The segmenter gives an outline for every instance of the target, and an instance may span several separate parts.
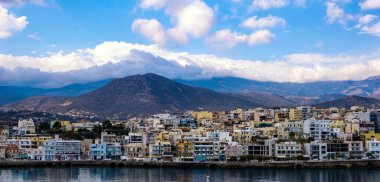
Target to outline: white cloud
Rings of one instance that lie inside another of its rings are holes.
[[[259,30],[249,35],[248,40],[248,44],[250,45],[254,45],[270,43],[274,41],[275,39],[275,35],[269,31],[267,30]]]
[[[149,0],[143,0],[141,5],[148,9],[149,8],[156,8],[154,9],[164,8],[165,13],[170,17],[170,21],[173,25],[173,27],[167,29],[165,34],[168,39],[172,40],[176,43],[180,44],[184,44],[188,42],[189,37],[199,38],[203,36],[208,32],[212,25],[214,20],[214,13],[213,9],[209,7],[206,3],[200,0],[173,1],[167,2],[169,1]]]
[[[380,7],[380,1],[378,0],[364,0],[364,2],[362,2],[359,4],[361,8],[361,9],[365,10],[374,9],[379,9]]]
[[[219,49],[229,49],[234,47],[239,43],[245,43],[249,45],[256,45],[270,43],[274,41],[275,39],[275,35],[269,31],[267,30],[259,30],[254,32],[250,34],[245,34],[237,32],[233,32],[229,29],[224,29],[214,33],[213,35],[206,39],[206,43],[210,44],[213,47]]]
[[[352,20],[355,18],[351,15],[345,14],[344,10],[342,8],[338,7],[336,3],[330,1],[326,3],[326,9],[327,21],[329,24],[338,23],[343,24],[341,25],[346,25],[347,21]]]
[[[273,8],[279,8],[287,5],[288,3],[288,1],[286,0],[252,0],[252,7],[255,9],[261,9],[265,10]]]
[[[49,48],[56,48],[58,46],[55,44],[51,44],[47,45]]]
[[[244,42],[248,41],[247,40],[247,35],[235,32],[233,32],[229,29],[224,29],[214,33],[212,36],[206,39],[206,43],[210,44],[213,47],[219,49],[229,49],[235,47],[237,43]]]
[[[160,22],[155,19],[135,19],[132,25],[132,31],[141,33],[141,34],[149,40],[160,45],[164,45],[166,41],[166,37],[165,32]]]
[[[256,16],[251,17],[243,21],[243,22],[240,26],[247,28],[255,29],[270,28],[278,26],[284,27],[286,24],[286,22],[283,18],[275,16],[269,15],[269,16],[261,18],[259,18]]]
[[[294,0],[294,5],[300,7],[305,7],[306,5],[306,0]]]
[[[323,47],[324,45],[325,44],[321,41],[319,41],[315,43],[315,47]]]
[[[370,23],[374,20],[378,18],[378,16],[369,14],[367,14],[365,15],[360,17],[358,23],[359,27],[361,27],[363,25]]]
[[[41,40],[41,37],[37,34],[39,33],[35,32],[33,33],[28,35],[27,38],[34,40]]]
[[[164,7],[164,6],[167,2],[167,0],[142,0],[142,1],[140,5],[141,8],[146,9],[152,8],[156,9],[160,9],[160,8]]]
[[[36,5],[42,6],[46,4],[45,3],[44,0],[0,0],[0,4],[2,4],[7,7],[18,6],[22,6],[28,3],[30,3]]]
[[[9,11],[0,5],[0,39],[2,39],[10,37],[15,32],[23,30],[26,26],[28,24],[27,19],[25,16],[17,17],[14,15],[8,12]]]
[[[168,32],[173,40],[177,42],[182,44],[187,42],[189,35],[198,38],[204,35],[211,27],[213,23],[214,17],[213,10],[202,1],[198,0],[192,0],[189,4],[183,3],[173,3],[164,11],[171,16],[171,20],[174,25]]]
[[[374,35],[372,36],[375,36],[380,37],[380,21],[372,25],[368,26],[365,26],[361,28],[362,32],[359,33]]]
[[[361,16],[359,17],[358,22],[356,26],[354,26],[354,28],[362,30],[358,33],[361,34],[367,34],[380,37],[380,21],[378,20],[380,17],[375,15],[369,14],[365,14],[367,15]]]
[[[268,61],[232,59],[204,54],[192,54],[185,52],[174,52],[163,49],[156,45],[148,45],[134,44],[123,42],[105,42],[93,48],[82,49],[66,54],[59,52],[43,57],[17,56],[0,54],[0,85],[31,85],[39,87],[56,87],[72,83],[94,81],[103,79],[123,77],[134,74],[138,74],[150,72],[157,73],[172,78],[197,79],[215,77],[238,77],[262,81],[293,82],[302,82],[336,80],[357,80],[380,74],[380,64],[379,53],[363,55],[339,55],[331,56],[320,54],[295,54],[285,55]]]

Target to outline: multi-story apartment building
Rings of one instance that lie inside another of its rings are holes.
[[[252,131],[250,126],[242,124],[243,125],[234,125],[233,128],[232,140],[241,144],[246,144],[251,143],[253,135],[253,131]]]
[[[0,160],[2,160],[6,159],[5,153],[6,155],[6,149],[7,145],[3,144],[0,144]]]
[[[343,142],[348,144],[349,157],[352,158],[362,158],[363,156],[364,150],[363,141],[345,141]]]
[[[24,129],[26,130],[26,134],[34,134],[36,130],[34,129],[36,129],[35,126],[34,122],[31,118],[27,120],[19,120],[18,123],[18,128]]]
[[[376,133],[380,133],[380,111],[371,111],[370,114],[370,121],[374,123],[374,130]]]
[[[246,145],[242,145],[236,142],[229,142],[225,147],[225,154],[227,158],[231,157],[232,156],[244,156],[248,155],[248,146]]]
[[[166,161],[170,161],[173,159],[173,155],[171,150],[171,146],[170,142],[157,141],[155,144],[151,144],[149,145],[149,149],[150,159],[154,161],[159,161],[163,160]]]
[[[373,139],[369,141],[366,141],[366,148],[368,153],[370,153],[377,158],[380,158],[380,141],[377,140],[377,139]]]
[[[275,147],[274,156],[278,158],[284,158],[295,157],[303,154],[302,145],[296,142],[283,142],[275,144]]]
[[[215,160],[216,156],[214,154],[214,147],[215,143],[210,141],[195,141],[194,144],[194,161],[202,161],[211,160]]]
[[[109,159],[116,160],[120,160],[121,158],[122,153],[121,149],[121,145],[118,143],[106,143],[106,158]]]
[[[106,155],[107,153],[106,146],[107,148],[106,144],[90,144],[89,151],[90,149],[90,159],[95,160],[101,160],[106,159]]]
[[[304,150],[305,155],[308,155],[311,160],[316,160],[314,159],[322,160],[327,158],[327,143],[321,143],[318,141],[312,141],[314,142],[304,144]]]
[[[336,142],[329,142],[331,143],[327,143],[327,157],[332,158],[340,158],[347,159],[349,156],[349,145],[348,143]]]
[[[124,156],[127,160],[136,159],[141,159],[148,158],[149,156],[149,147],[142,143],[129,143],[131,144],[123,145],[124,150],[123,151],[123,158]]]
[[[193,161],[194,159],[194,144],[191,142],[185,141],[181,141],[177,143],[176,149],[177,155],[180,159],[182,161]]]
[[[310,119],[304,121],[303,129],[303,133],[307,135],[315,140],[319,140],[324,141],[329,140],[331,137],[331,120],[318,120]]]
[[[46,141],[44,142],[43,159],[44,160],[79,160],[81,155],[80,151],[81,141],[77,140],[63,140],[58,137],[56,134],[55,139]]]

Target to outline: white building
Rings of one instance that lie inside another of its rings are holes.
[[[46,141],[44,142],[43,159],[44,160],[50,160],[48,161],[55,160],[79,160],[80,158],[81,152],[80,154],[81,141],[77,140],[63,140],[57,136],[56,134],[55,139]]]
[[[211,141],[219,141],[230,142],[232,141],[232,137],[231,137],[229,132],[225,132],[217,131],[215,132],[207,132],[206,137]]]
[[[375,140],[377,139],[373,139],[370,141],[366,141],[366,149],[368,153],[372,153],[372,155],[378,158],[380,157],[380,141]]]
[[[364,150],[363,143],[363,141],[344,141],[346,142],[343,142],[348,144],[348,148],[350,157],[354,157],[361,158],[363,154]]]
[[[305,143],[304,146],[305,155],[308,155],[311,160],[318,159],[318,160],[322,160],[327,158],[327,144],[325,143],[321,143],[317,141],[313,141],[310,143]]]
[[[149,149],[150,159],[154,161],[158,161],[165,160],[171,161],[173,157],[172,151],[171,150],[171,146],[170,142],[168,142],[156,141],[155,144],[151,144],[149,145]]]
[[[331,120],[318,120],[310,119],[304,121],[303,130],[304,133],[315,140],[319,140],[323,141],[328,140],[331,138]]]
[[[240,145],[239,143],[235,142],[230,142],[224,147],[226,147],[225,150],[225,154],[227,158],[233,156],[243,156],[248,155],[248,146],[246,145]]]
[[[43,155],[44,147],[40,146],[36,147],[38,148],[32,148],[26,149],[26,153],[28,157],[29,160],[43,160]]]
[[[100,125],[101,127],[102,123],[97,122],[99,121],[93,122],[89,122],[81,121],[83,122],[72,123],[72,127],[74,131],[76,131],[80,129],[91,131],[92,131],[92,130],[95,126]]]
[[[302,145],[298,143],[294,142],[283,142],[275,144],[275,147],[274,156],[279,158],[294,157],[301,155],[302,155],[303,151],[302,150]]]
[[[34,134],[35,132],[35,125],[32,119],[27,119],[29,120],[21,119],[23,120],[19,120],[18,123],[18,128],[22,128],[26,130],[26,132],[30,134]]]

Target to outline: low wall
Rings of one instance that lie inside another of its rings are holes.
[[[269,169],[292,169],[334,168],[380,168],[380,160],[361,160],[339,161],[309,161],[305,162],[303,161],[281,162],[227,162],[206,162],[202,163],[192,162],[138,162],[116,161],[106,160],[100,161],[83,160],[79,161],[0,161],[0,168],[19,167],[65,167],[76,166],[89,167],[93,166],[116,167],[130,167],[153,168],[158,168],[162,167],[169,168],[236,168]]]

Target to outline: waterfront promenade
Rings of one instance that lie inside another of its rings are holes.
[[[162,168],[160,167],[169,168],[227,168],[236,169],[240,168],[263,169],[312,169],[335,168],[344,168],[348,169],[353,168],[380,168],[380,160],[350,160],[328,161],[282,161],[260,162],[133,162],[129,161],[107,160],[89,160],[67,161],[16,161],[8,160],[6,161],[0,161],[0,168],[8,167],[73,167],[71,166],[82,167],[100,166],[109,167],[129,167],[152,168]]]

